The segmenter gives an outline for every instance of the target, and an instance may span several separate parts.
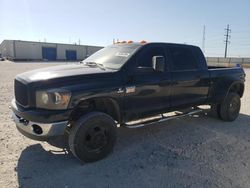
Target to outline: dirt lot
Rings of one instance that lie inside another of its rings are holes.
[[[70,154],[65,154],[61,149],[51,146],[45,142],[37,142],[24,137],[16,129],[14,124],[9,117],[11,112],[8,107],[13,96],[13,80],[16,74],[29,70],[37,68],[52,65],[43,63],[20,63],[0,62],[0,89],[1,93],[0,102],[0,118],[1,122],[0,137],[0,187],[113,187],[195,187],[199,188],[204,187],[223,187],[227,188],[232,187],[250,187],[250,105],[249,101],[250,93],[250,78],[247,77],[245,94],[242,100],[242,107],[240,116],[235,122],[227,123],[203,115],[173,120],[153,126],[130,130],[121,127],[118,131],[118,142],[112,154],[107,158],[101,161],[94,163],[82,165]],[[250,76],[250,68],[245,72]]]

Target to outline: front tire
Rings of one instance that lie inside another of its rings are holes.
[[[234,121],[239,115],[241,104],[240,96],[236,93],[229,93],[226,97],[222,104],[221,103],[220,113],[221,119],[225,121]]]
[[[116,124],[112,118],[108,115],[104,113],[98,112],[91,112],[83,116],[77,120],[70,131],[69,136],[69,147],[74,156],[78,158],[81,162],[93,162],[105,158],[112,151],[114,146],[116,142]]]

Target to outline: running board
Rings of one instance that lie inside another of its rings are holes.
[[[124,127],[133,129],[134,128],[138,128],[153,124],[162,122],[174,119],[193,115],[203,111],[202,109],[197,108],[189,112],[185,113],[179,113],[179,112],[172,116],[166,116],[163,114],[161,114],[161,117],[150,118],[150,120],[147,120],[143,122],[137,123],[132,123],[137,121],[134,121],[123,124]]]

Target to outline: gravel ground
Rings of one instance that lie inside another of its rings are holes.
[[[118,133],[118,142],[113,153],[103,160],[94,163],[82,165],[70,154],[66,154],[62,149],[54,147],[45,142],[37,142],[24,137],[16,130],[15,126],[10,117],[11,112],[9,108],[10,102],[13,97],[13,80],[16,74],[29,70],[52,65],[47,63],[20,63],[0,62],[0,86],[1,90],[0,107],[0,117],[1,121],[0,138],[0,187],[113,187],[195,187],[199,188],[204,187],[223,187],[227,188],[232,187],[250,187],[250,106],[248,101],[250,96],[250,78],[247,77],[246,87],[244,96],[242,100],[242,106],[241,113],[238,119],[232,123],[228,123],[202,115],[177,119],[147,127],[136,129],[119,128]],[[250,69],[246,70],[248,76],[250,73]]]

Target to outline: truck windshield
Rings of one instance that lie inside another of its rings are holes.
[[[112,69],[120,69],[125,62],[130,58],[141,45],[126,45],[120,44],[122,45],[112,45],[104,48],[98,51],[89,57],[85,59],[82,63],[90,63],[88,62],[95,63],[101,65],[105,68]]]

